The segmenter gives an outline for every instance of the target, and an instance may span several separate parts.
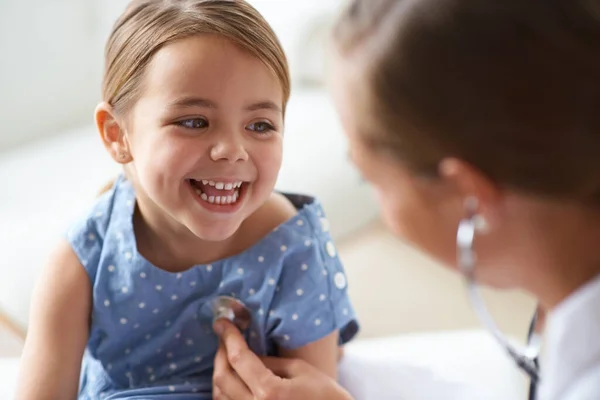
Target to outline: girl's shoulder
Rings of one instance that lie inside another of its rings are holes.
[[[131,223],[126,217],[131,213],[126,209],[134,207],[134,195],[128,184],[120,175],[110,188],[97,197],[83,213],[71,223],[66,233],[66,238],[86,270],[91,273],[90,268],[97,264],[103,249],[112,231],[116,230],[113,236],[123,234],[127,225]]]
[[[256,211],[244,221],[240,228],[239,236],[241,241],[246,243],[239,243],[243,247],[249,247],[267,236],[272,232],[296,216],[299,211],[286,195],[280,193],[274,192],[266,202]]]
[[[322,205],[316,198],[306,195],[274,192],[266,203],[243,223],[240,234],[240,247],[249,248],[263,244],[286,239],[297,240],[308,239],[316,234],[328,230],[328,225]]]
[[[237,255],[220,261],[226,263],[230,262],[251,264],[257,260],[265,268],[274,268],[278,270],[292,259],[312,256],[316,250],[315,256],[328,258],[336,253],[329,230],[329,224],[320,201],[314,197],[300,194],[284,193],[274,193],[266,204],[245,221],[240,231]]]

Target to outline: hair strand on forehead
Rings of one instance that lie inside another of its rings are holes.
[[[270,69],[280,82],[283,91],[284,111],[290,94],[290,77],[286,56],[273,30],[256,9],[243,0],[133,0],[115,24],[106,46],[105,55],[105,68],[103,84],[103,99],[111,105],[117,114],[126,114],[137,100],[140,94],[144,73],[153,56],[163,47],[175,41],[198,35],[214,34],[224,37],[259,59]]]

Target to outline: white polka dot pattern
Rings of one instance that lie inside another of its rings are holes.
[[[353,336],[354,313],[348,298],[346,277],[329,234],[330,227],[318,203],[306,198],[293,198],[300,203],[297,216],[279,226],[262,240],[242,253],[183,271],[165,272],[149,263],[138,250],[132,223],[135,200],[134,188],[121,176],[112,191],[98,199],[92,212],[69,230],[68,238],[92,281],[94,292],[94,312],[90,328],[91,350],[99,358],[92,363],[84,355],[84,361],[90,368],[82,393],[90,393],[89,398],[101,398],[100,391],[110,394],[113,389],[111,382],[102,380],[105,373],[122,387],[161,387],[162,392],[201,393],[210,390],[212,378],[209,373],[215,349],[210,310],[206,310],[207,301],[217,294],[236,297],[249,304],[255,324],[249,331],[249,341],[253,350],[265,352],[264,344],[273,342],[288,348],[300,347],[324,337],[339,328],[344,342]]]

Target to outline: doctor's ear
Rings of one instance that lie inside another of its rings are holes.
[[[502,190],[492,179],[470,164],[456,158],[443,159],[439,166],[439,173],[441,178],[450,185],[458,197],[463,200],[464,212],[474,212],[477,216],[477,223],[481,232],[487,231],[495,225],[499,217],[502,204],[503,196]]]
[[[110,105],[106,102],[102,102],[96,107],[95,114],[95,119],[98,131],[105,147],[113,159],[120,164],[127,164],[133,160],[129,148],[129,144],[127,140],[127,135],[122,122],[118,119]]]

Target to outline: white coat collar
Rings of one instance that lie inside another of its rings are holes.
[[[546,334],[544,356],[542,362],[542,369],[540,393],[540,399],[547,400],[558,400],[566,393],[571,385],[575,385],[578,379],[580,378],[600,361],[600,276],[597,277],[583,286],[556,307],[549,316]]]

